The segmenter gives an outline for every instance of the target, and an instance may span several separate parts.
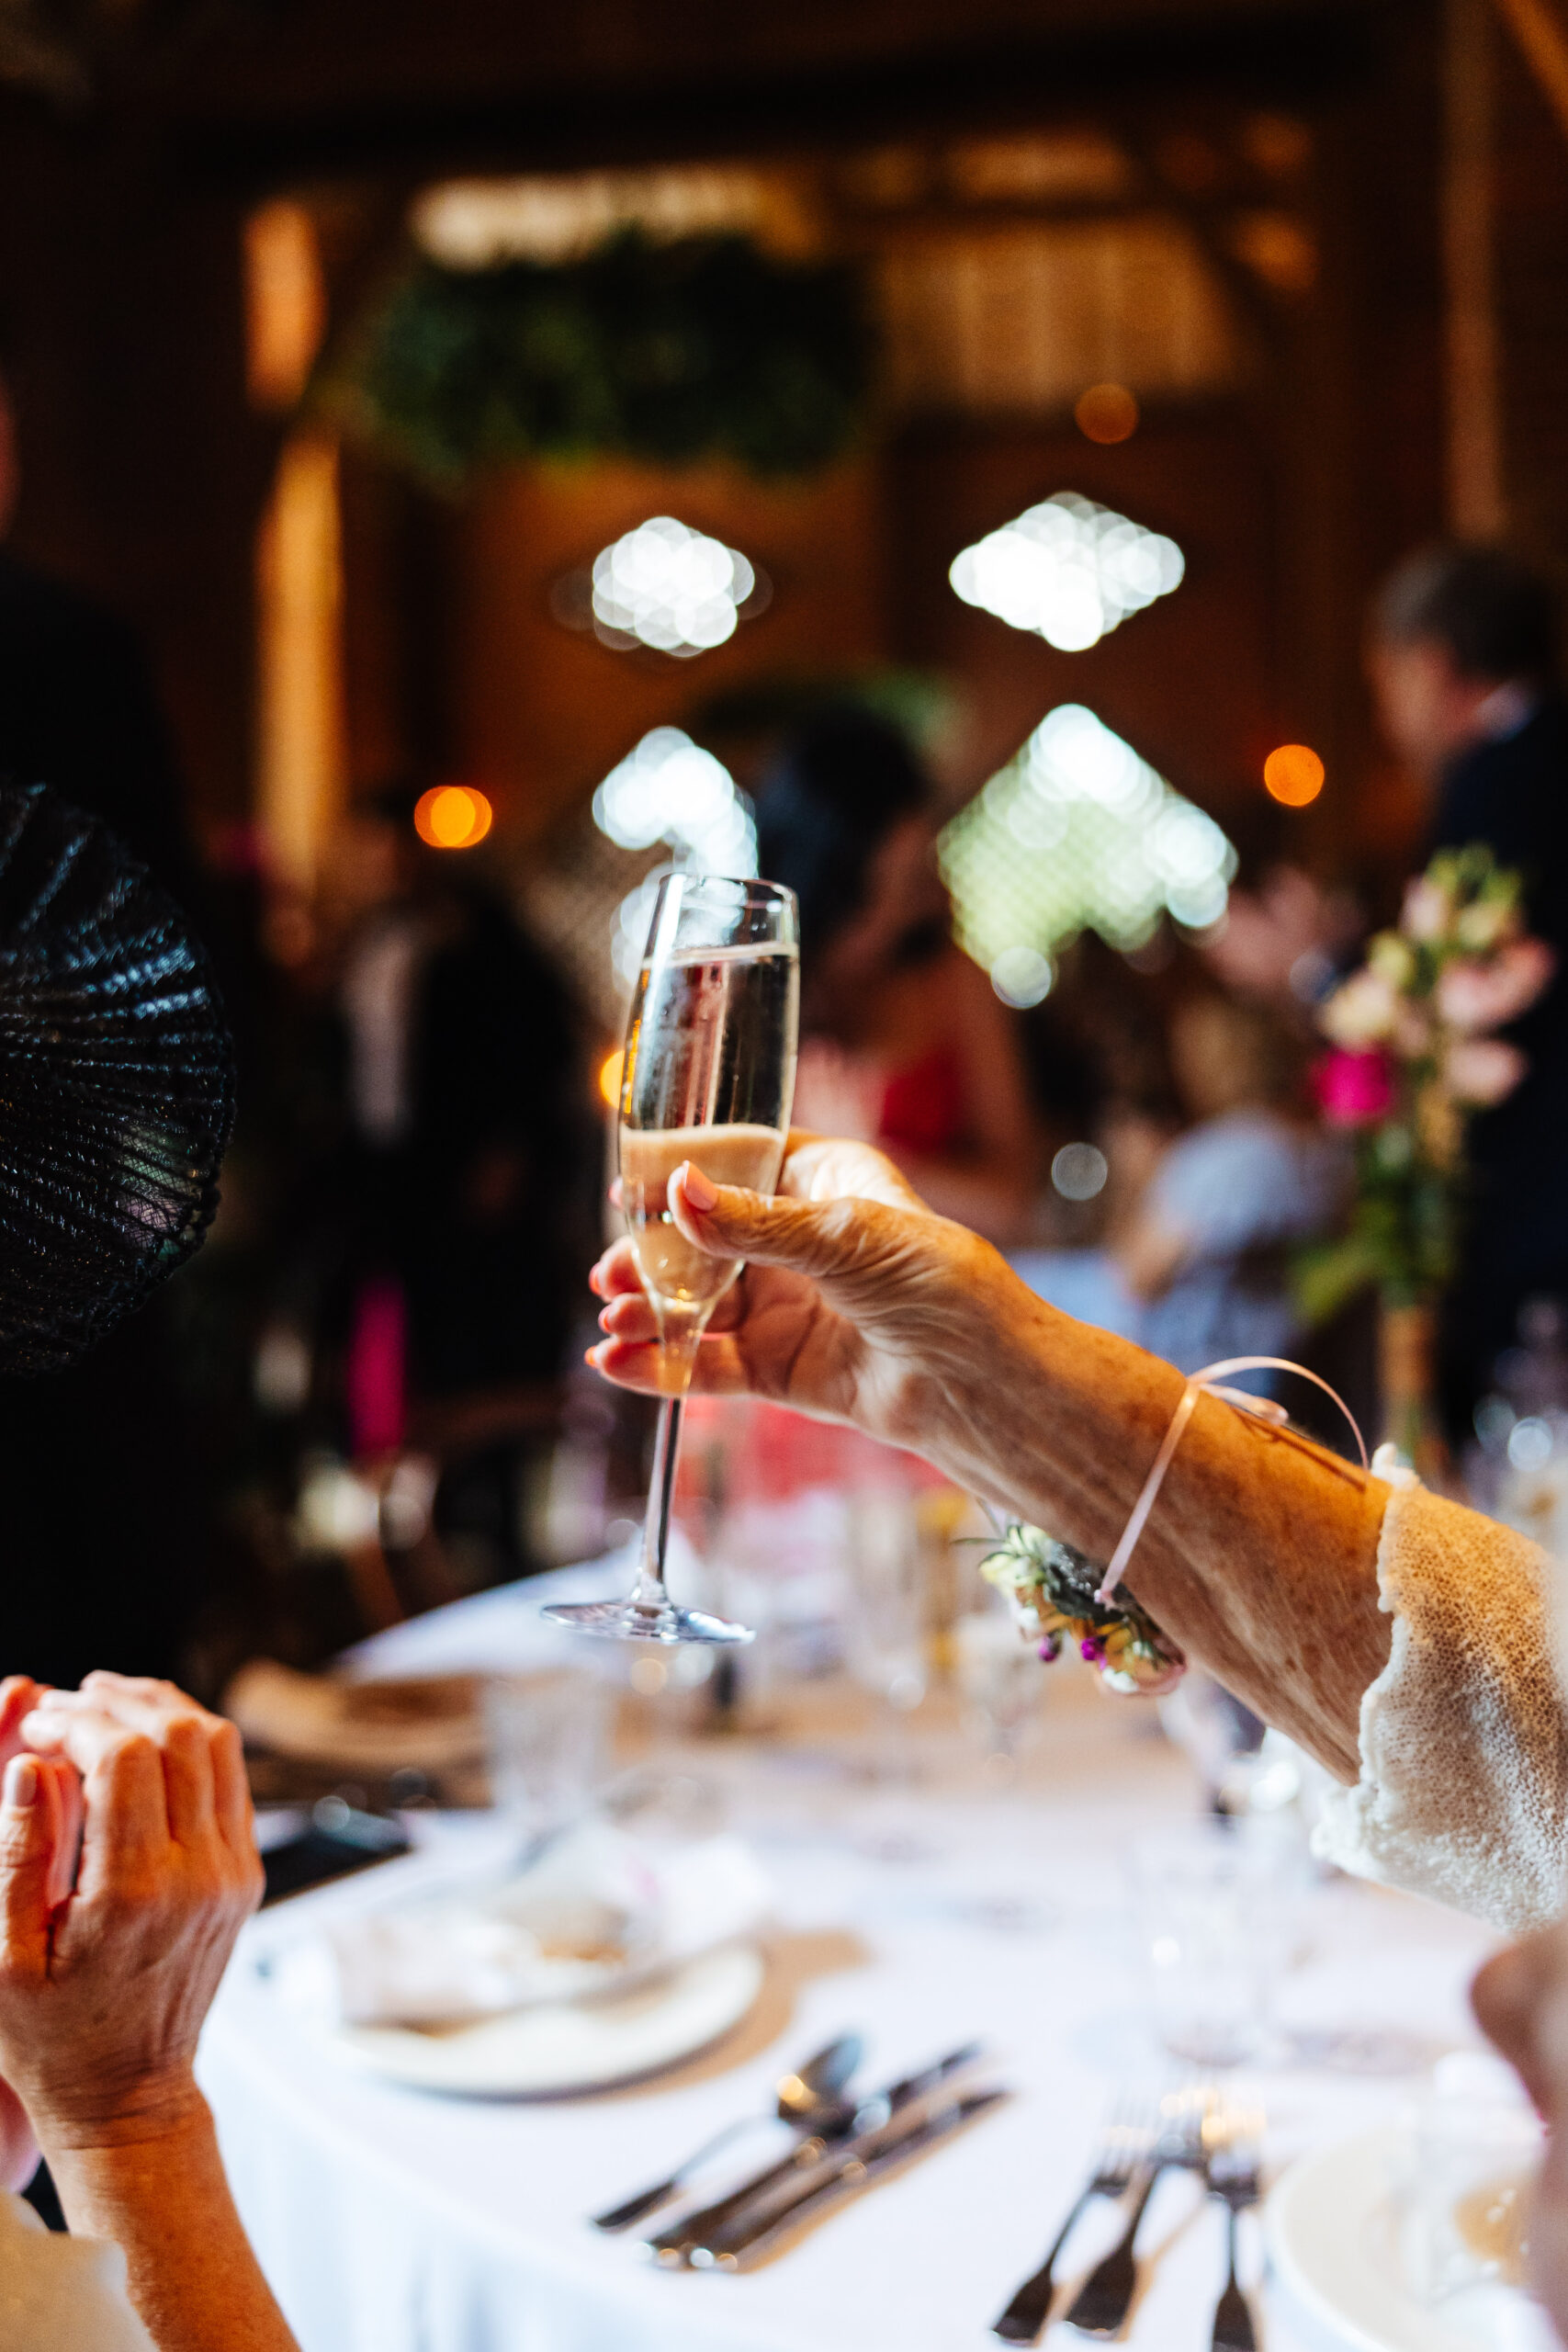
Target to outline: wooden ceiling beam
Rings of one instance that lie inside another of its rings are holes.
[[[315,107],[173,88],[159,129],[176,163],[198,180],[249,191],[385,170],[420,172],[562,170],[709,157],[817,152],[930,130],[999,129],[1077,119],[1112,101],[1122,109],[1191,93],[1258,106],[1314,107],[1360,75],[1374,51],[1380,11],[1330,3],[1266,10],[953,44],[940,51],[900,51],[821,67],[719,77],[694,74],[619,85],[611,74],[547,90],[500,73],[485,96],[418,96],[401,90]]]

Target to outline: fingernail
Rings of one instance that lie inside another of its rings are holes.
[[[4,1787],[5,1804],[12,1810],[26,1810],[31,1808],[39,1799],[40,1777],[37,1760],[28,1754],[13,1758],[6,1770]]]
[[[714,1208],[718,1199],[717,1188],[695,1163],[687,1161],[680,1172],[680,1183],[687,1205],[700,1214],[706,1214]]]

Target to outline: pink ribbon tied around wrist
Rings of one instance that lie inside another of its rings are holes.
[[[1212,1394],[1235,1408],[1280,1427],[1289,1420],[1287,1410],[1278,1400],[1222,1385],[1229,1376],[1247,1371],[1275,1370],[1292,1374],[1321,1389],[1342,1412],[1355,1439],[1364,1474],[1370,1475],[1371,1464],[1362,1433],[1350,1409],[1326,1381],[1306,1368],[1287,1360],[1263,1356],[1247,1356],[1216,1363],[1189,1376],[1156,1458],[1094,1599],[1101,1606],[1112,1605],[1114,1593],[1156,1502],[1168,1470],[1201,1394]]]

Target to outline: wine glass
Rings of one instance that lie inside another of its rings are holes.
[[[787,1139],[796,1058],[798,1004],[797,911],[793,892],[764,881],[674,873],[661,880],[628,1020],[618,1127],[621,1193],[640,1277],[659,1323],[662,1392],[639,1577],[627,1600],[548,1607],[546,1617],[598,1635],[664,1644],[750,1642],[750,1629],[671,1602],[663,1578],[683,1405],[702,1334],[716,1306],[740,1272],[741,1260],[719,1260],[690,1243],[675,1226],[666,1195],[669,1180],[690,1159],[715,1182],[773,1191]]]

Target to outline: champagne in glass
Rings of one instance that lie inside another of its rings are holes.
[[[663,1580],[682,1410],[703,1331],[715,1307],[740,1271],[741,1260],[719,1260],[689,1242],[675,1225],[667,1196],[670,1179],[689,1159],[716,1182],[773,1192],[787,1139],[796,1057],[798,977],[796,908],[792,892],[762,881],[674,873],[661,881],[628,1021],[618,1134],[622,1200],[642,1282],[659,1324],[662,1393],[639,1577],[627,1600],[548,1607],[546,1617],[596,1634],[663,1643],[733,1644],[752,1639],[748,1628],[671,1603]]]

